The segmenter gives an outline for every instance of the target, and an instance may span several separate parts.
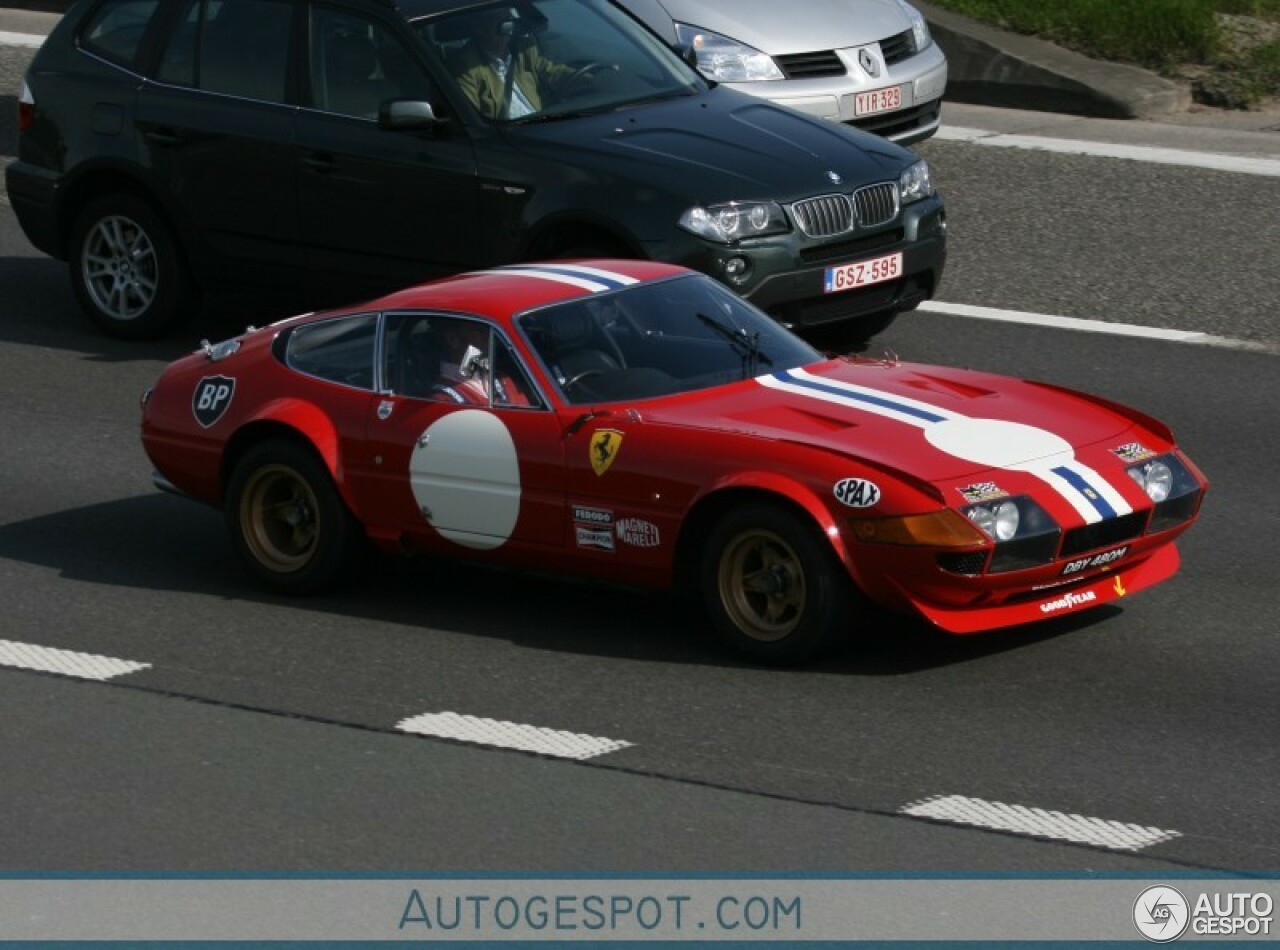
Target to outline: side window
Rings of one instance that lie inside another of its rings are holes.
[[[477,319],[423,314],[398,314],[388,318],[385,345],[385,378],[391,391],[401,395],[449,403],[479,406],[536,407],[541,405],[524,372],[501,338],[490,325]]]
[[[373,314],[345,317],[301,326],[292,331],[287,342],[284,357],[286,364],[298,372],[354,387],[372,390],[374,383],[374,342],[376,337],[377,317]]]
[[[383,24],[348,12],[317,7],[312,9],[309,58],[312,101],[316,109],[363,118],[376,118],[380,104],[389,99],[430,99],[430,85],[421,67],[395,34]]]
[[[286,0],[190,0],[163,50],[157,76],[160,81],[191,86],[213,92],[272,102],[284,102],[286,97],[293,6]]]
[[[92,13],[80,31],[80,43],[84,48],[115,62],[133,67],[147,27],[159,4],[157,0],[107,0]]]

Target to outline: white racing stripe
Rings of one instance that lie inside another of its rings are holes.
[[[118,659],[92,654],[81,653],[0,639],[0,665],[44,672],[57,673],[84,679],[103,681],[122,675],[149,668],[151,664]]]
[[[1160,340],[1171,342],[1215,346],[1272,353],[1280,352],[1280,345],[1235,339],[1197,331],[1187,331],[1108,321],[1062,316],[932,300],[921,303],[918,309],[922,311],[969,318],[1120,336]]]
[[[934,796],[903,808],[901,813],[913,816],[1043,838],[1096,846],[1116,850],[1134,852],[1181,836],[1181,832],[1018,805],[1013,805],[956,795]]]
[[[1271,177],[1280,177],[1280,160],[1262,157],[1240,156],[1157,147],[1074,140],[1042,136],[1011,134],[944,124],[935,135],[939,140],[958,141],[980,146],[1015,148],[1099,157],[1125,159],[1149,163],[1183,166]]]
[[[396,729],[406,732],[501,748],[514,749],[567,759],[584,760],[632,746],[630,742],[505,721],[464,715],[452,712],[426,713],[398,722]]]

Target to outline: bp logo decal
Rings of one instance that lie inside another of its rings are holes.
[[[236,381],[232,378],[224,376],[203,377],[198,383],[193,394],[192,403],[193,413],[198,423],[204,428],[209,428],[219,421],[226,411],[233,397]]]
[[[845,478],[836,483],[833,489],[834,497],[844,505],[855,508],[867,508],[873,506],[880,500],[881,492],[878,486],[873,482],[859,478]]]

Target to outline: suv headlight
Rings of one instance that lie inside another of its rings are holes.
[[[760,51],[722,35],[693,26],[675,22],[676,44],[690,47],[695,51],[699,70],[709,77],[720,82],[739,82],[773,80],[783,80],[785,76],[771,57]]]
[[[731,244],[745,238],[758,237],[788,231],[788,225],[781,207],[773,201],[755,202],[740,202],[733,201],[705,206],[695,206],[686,210],[679,218],[680,227],[706,239],[726,244]]]
[[[920,160],[908,167],[900,174],[898,183],[902,206],[907,204],[930,197],[934,194],[929,167],[926,161]]]
[[[915,49],[918,52],[927,48],[932,42],[928,26],[924,16],[913,6],[905,0],[896,0],[910,21]]]

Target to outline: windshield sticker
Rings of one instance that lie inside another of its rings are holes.
[[[590,440],[590,463],[593,470],[598,476],[603,476],[613,463],[622,443],[624,435],[621,431],[610,429],[599,429],[594,431]]]
[[[859,478],[850,477],[843,479],[836,483],[833,489],[833,493],[836,499],[846,506],[854,508],[870,508],[879,502],[881,495],[881,491],[875,483]]]
[[[223,417],[232,399],[236,383],[235,379],[221,375],[202,378],[195,387],[192,399],[192,406],[194,417],[202,428],[210,428]]]

